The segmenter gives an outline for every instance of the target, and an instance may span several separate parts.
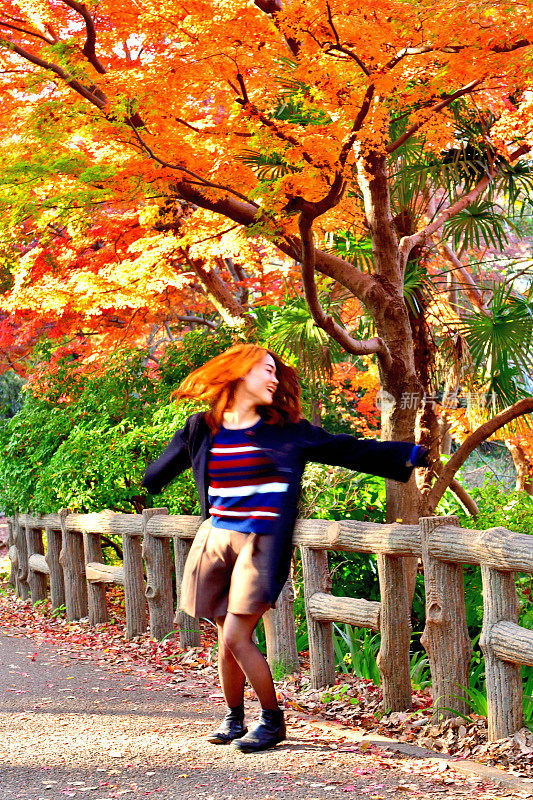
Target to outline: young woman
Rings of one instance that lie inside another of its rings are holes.
[[[408,481],[414,466],[425,464],[426,449],[409,443],[366,440],[343,434],[332,435],[301,418],[299,385],[295,371],[269,350],[253,344],[237,344],[186,377],[175,394],[177,400],[191,398],[206,401],[210,410],[192,415],[173,438],[159,459],[148,467],[143,484],[153,495],[184,470],[192,466],[204,520],[196,535],[186,563],[181,589],[180,608],[191,616],[215,619],[218,629],[220,682],[229,710],[220,727],[207,740],[218,745],[232,742],[242,752],[262,751],[285,739],[285,727],[268,664],[252,640],[252,633],[265,611],[274,605],[289,574],[292,549],[292,533],[296,519],[301,480],[306,461],[337,465],[401,481]],[[244,723],[243,695],[246,678],[252,686],[263,708],[258,722],[249,733]]]

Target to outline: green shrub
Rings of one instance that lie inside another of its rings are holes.
[[[385,484],[383,478],[357,473],[343,468],[313,464],[309,464],[306,468],[302,484],[301,517],[333,520],[348,519],[377,522],[384,522],[386,505]],[[379,587],[376,555],[370,554],[331,552],[328,557],[332,579],[332,593],[338,596],[358,597],[373,600],[379,600]]]
[[[206,337],[204,331],[187,334],[179,346],[167,347],[156,371],[147,352],[141,349],[117,351],[99,368],[81,368],[73,349],[51,353],[25,389],[23,407],[10,419],[4,419],[0,425],[0,503],[7,513],[30,511],[37,513],[52,513],[65,506],[80,514],[108,508],[124,512],[138,512],[153,501],[139,485],[147,464],[155,459],[172,436],[194,409],[190,404],[177,407],[170,399],[171,392],[188,373],[225,349],[232,342],[228,332],[223,330]],[[198,514],[198,502],[191,474],[186,473],[171,484],[158,498],[158,504],[167,504],[171,513]]]

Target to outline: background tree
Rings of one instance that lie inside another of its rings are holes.
[[[426,248],[464,209],[486,202],[497,175],[524,172],[519,159],[529,151],[531,132],[530,62],[533,42],[532,0],[510,8],[505,4],[487,6],[482,0],[451,5],[443,0],[413,4],[405,0],[381,0],[370,8],[358,0],[288,0],[196,4],[147,0],[141,7],[104,0],[87,6],[75,0],[39,0],[29,6],[5,1],[0,18],[2,87],[7,111],[2,120],[4,147],[32,164],[41,148],[54,149],[69,160],[88,150],[97,168],[91,186],[115,204],[154,204],[165,209],[166,232],[220,314],[245,321],[246,310],[227,286],[233,280],[242,291],[226,260],[214,270],[217,256],[190,252],[191,233],[203,230],[216,243],[235,224],[239,237],[259,236],[301,267],[302,288],[312,319],[349,354],[377,356],[382,390],[382,436],[391,439],[413,440],[418,416],[420,438],[432,435],[432,416],[403,401],[403,397],[424,394],[426,362],[424,328],[412,318],[404,294],[405,283]],[[486,164],[472,176],[467,169],[449,193],[426,197],[426,218],[403,220],[394,218],[391,165],[401,149],[416,140],[421,155],[440,154],[454,141],[457,125],[453,104],[461,99],[484,132]],[[533,399],[522,399],[472,433],[433,479],[388,487],[388,518],[412,521],[432,511],[471,449],[502,425],[533,409]],[[355,296],[372,319],[376,334],[361,340],[322,308],[316,280],[319,272]],[[372,252],[372,272],[324,248],[327,235],[341,228],[368,233]],[[59,183],[51,214],[69,214],[68,179]],[[38,179],[33,185],[20,223],[32,218],[31,199],[43,194]],[[474,295],[476,286],[464,273],[465,290]],[[398,592],[402,583],[401,568],[394,564]]]
[[[302,285],[314,321],[350,353],[377,353],[383,387],[394,401],[383,405],[382,433],[386,438],[413,438],[416,410],[402,407],[401,396],[420,391],[413,330],[402,292],[408,260],[460,212],[487,194],[496,175],[508,171],[529,148],[530,103],[524,62],[530,58],[531,10],[528,3],[514,9],[512,29],[504,7],[474,3],[450,9],[446,2],[420,6],[389,0],[370,10],[355,1],[333,3],[275,2],[215,4],[216,9],[149,3],[126,11],[111,1],[88,7],[73,0],[49,0],[27,11],[17,3],[5,3],[0,23],[3,33],[3,91],[14,112],[4,117],[4,137],[29,156],[37,144],[56,142],[67,159],[89,149],[108,195],[156,199],[174,214],[185,202],[197,208],[190,219],[219,235],[230,221],[273,242],[284,253],[302,264]],[[415,136],[423,153],[440,152],[454,134],[452,104],[460,98],[477,114],[490,142],[490,163],[482,177],[465,175],[450,204],[441,203],[423,226],[399,236],[392,212],[388,161]],[[326,274],[359,298],[374,320],[377,336],[358,341],[320,307],[314,272]],[[372,274],[315,246],[315,238],[349,221],[363,225],[371,235],[374,269]],[[401,490],[390,487],[390,517],[408,519],[429,508],[414,483]],[[280,165],[276,176],[247,164],[248,150],[258,150]],[[210,294],[226,310],[228,298],[217,280]],[[20,92],[28,100],[21,115]]]

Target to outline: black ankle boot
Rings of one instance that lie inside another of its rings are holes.
[[[242,752],[259,752],[273,747],[286,738],[286,731],[283,712],[281,709],[271,710],[263,710],[258,722],[249,733],[235,741],[234,746]]]
[[[218,744],[229,744],[230,742],[243,736],[247,733],[247,729],[244,725],[244,705],[242,704],[234,708],[230,708],[220,726],[217,730],[207,737],[207,742]]]

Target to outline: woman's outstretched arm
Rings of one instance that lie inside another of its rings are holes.
[[[299,425],[303,441],[303,449],[306,460],[326,464],[345,467],[354,470],[404,482],[408,480],[414,467],[425,463],[426,449],[417,446],[412,442],[383,441],[360,438],[346,434],[332,434],[304,419]]]

